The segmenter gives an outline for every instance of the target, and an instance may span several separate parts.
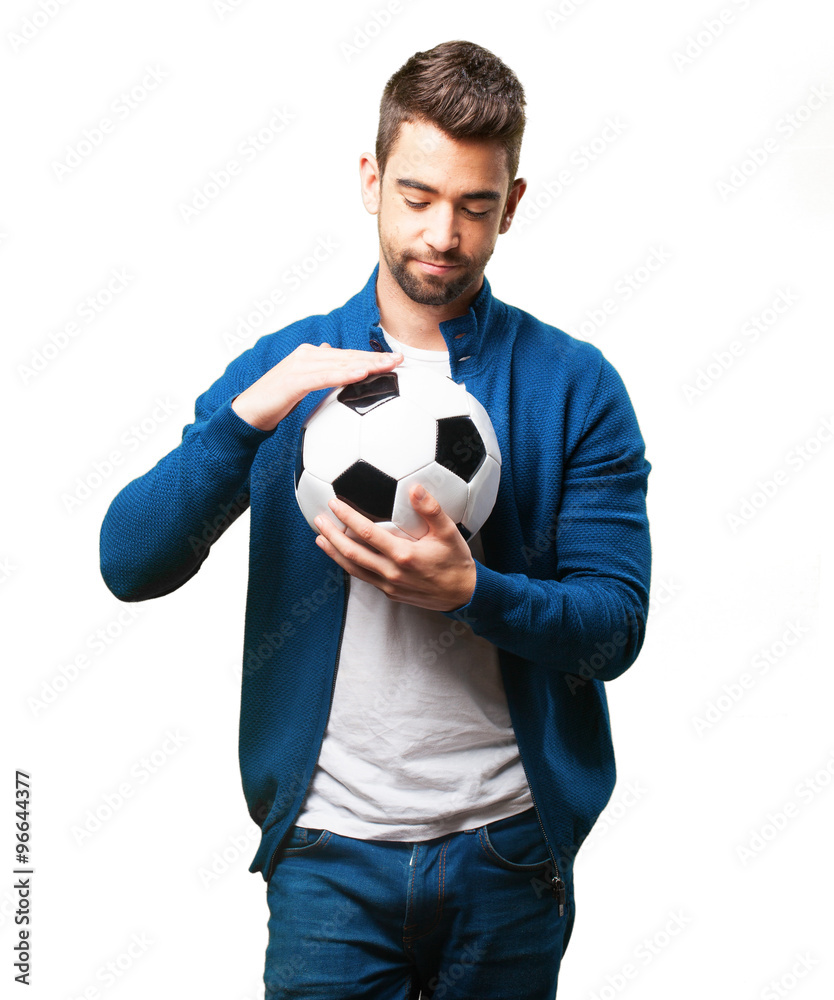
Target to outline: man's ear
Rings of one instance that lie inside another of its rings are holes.
[[[361,155],[359,167],[360,171],[361,191],[362,199],[366,209],[371,214],[378,214],[381,200],[381,179],[376,158],[373,154],[366,152]]]
[[[503,234],[509,230],[511,223],[519,202],[527,187],[527,181],[523,178],[516,178],[510,191],[499,230],[499,234]]]

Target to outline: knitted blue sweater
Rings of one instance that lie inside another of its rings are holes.
[[[518,747],[552,859],[552,889],[562,900],[571,893],[574,856],[614,789],[615,765],[604,685],[633,664],[643,643],[648,607],[651,549],[645,503],[649,465],[631,402],[620,377],[599,349],[496,299],[486,278],[467,314],[439,324],[449,350],[452,375],[483,403],[493,421],[503,459],[496,506],[481,530],[484,557],[470,603],[444,615],[464,621],[496,647]],[[299,813],[316,764],[329,713],[346,608],[349,576],[317,547],[294,497],[294,462],[300,426],[328,389],[311,393],[271,432],[252,427],[231,409],[231,400],[300,344],[328,342],[335,347],[386,350],[375,295],[378,263],[362,290],[331,313],[311,316],[257,340],[195,402],[195,420],[183,429],[182,443],[113,498],[100,533],[101,573],[112,594],[126,602],[160,597],[182,586],[200,569],[212,545],[248,506],[251,510],[249,575],[244,638],[239,754],[244,795],[263,836],[250,868],[268,880],[282,839]]]

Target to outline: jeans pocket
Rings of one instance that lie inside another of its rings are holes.
[[[504,869],[519,872],[533,872],[547,865],[550,861],[549,852],[535,808],[531,807],[522,813],[484,825],[478,831],[478,837],[483,854],[495,865]]]
[[[288,832],[281,846],[282,853],[289,854],[297,854],[303,851],[310,850],[323,843],[327,830],[298,826],[292,826]]]

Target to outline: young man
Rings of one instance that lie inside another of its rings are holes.
[[[142,600],[170,593],[196,574],[214,542],[248,506],[251,524],[240,734],[243,791],[263,838],[249,870],[263,872],[270,910],[265,979],[267,998],[457,998],[546,1000],[555,996],[559,965],[575,919],[573,865],[576,852],[612,793],[615,771],[604,685],[632,665],[643,643],[648,604],[650,549],[645,503],[649,462],[623,381],[598,350],[495,298],[483,272],[500,234],[507,232],[527,183],[516,175],[524,123],[524,93],[514,74],[491,52],[468,42],[448,42],[411,57],[384,88],[375,156],[363,154],[360,165],[364,206],[378,217],[380,259],[364,287],[342,307],[260,338],[199,398],[180,445],[114,499],[101,528],[101,567],[107,585],[122,601]],[[300,427],[325,391],[401,365],[428,365],[462,383],[484,404],[493,421],[503,460],[497,502],[481,531],[467,541],[430,495],[414,487],[410,499],[429,527],[418,542],[392,536],[342,503],[331,506],[356,537],[339,532],[326,518],[312,535],[294,499],[294,459]]]

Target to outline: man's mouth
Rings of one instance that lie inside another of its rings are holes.
[[[416,262],[428,273],[441,275],[447,273],[458,265],[454,264],[450,265],[444,265],[431,263],[416,259]]]

